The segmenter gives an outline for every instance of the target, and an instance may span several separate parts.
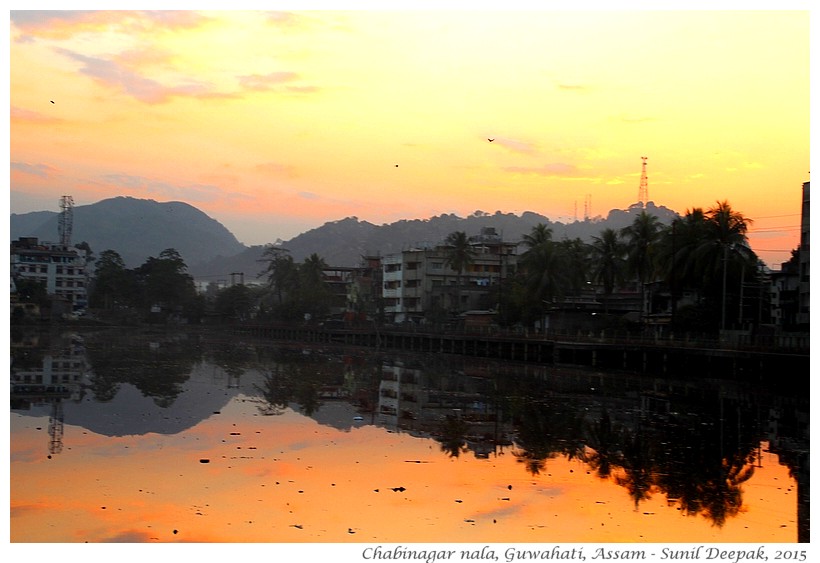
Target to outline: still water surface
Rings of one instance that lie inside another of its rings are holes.
[[[780,391],[773,385],[700,380],[670,381],[660,378],[442,356],[407,355],[383,350],[319,347],[194,334],[110,332],[20,336],[12,339],[10,467],[10,538],[12,542],[716,542],[796,542],[808,535],[808,448],[808,392]]]

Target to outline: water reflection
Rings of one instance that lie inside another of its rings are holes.
[[[12,342],[12,444],[12,541],[71,541],[31,529],[34,524],[15,517],[14,507],[30,505],[36,474],[27,472],[37,460],[36,448],[46,449],[48,458],[64,454],[64,424],[108,438],[159,435],[186,438],[223,412],[236,410],[234,432],[216,437],[196,436],[214,448],[249,431],[251,417],[287,419],[290,445],[275,444],[282,456],[300,449],[294,413],[344,432],[373,428],[371,456],[392,458],[379,447],[385,432],[399,433],[409,440],[405,462],[419,465],[450,460],[460,472],[464,463],[478,475],[490,462],[499,493],[494,500],[510,502],[512,485],[499,482],[515,471],[542,495],[564,486],[554,475],[560,468],[589,475],[583,485],[591,490],[596,481],[622,494],[622,513],[653,514],[663,505],[684,516],[696,516],[704,538],[719,541],[808,540],[808,394],[782,397],[772,385],[761,382],[752,385],[726,381],[675,380],[438,356],[413,356],[366,349],[315,348],[184,333],[110,331],[105,333],[23,335]],[[658,523],[644,523],[644,529],[614,533],[589,532],[576,541],[634,541]],[[73,453],[90,483],[95,479],[95,461],[78,442]],[[27,431],[26,418],[48,420],[46,444],[30,445],[38,434]],[[279,536],[260,539],[237,532],[222,541],[281,541]],[[591,509],[585,504],[573,515],[571,506],[562,508],[562,519],[580,518]],[[656,541],[676,541],[672,528],[655,532]],[[423,454],[412,448],[428,443],[437,445],[438,454]],[[406,485],[392,481],[386,490],[406,495]],[[789,469],[777,484],[771,480],[779,464]],[[601,516],[619,509],[599,500]],[[463,535],[429,541],[470,541],[468,532]],[[347,472],[343,451],[338,450],[339,474]],[[398,533],[397,541],[425,541],[420,537]],[[764,518],[763,514],[788,514],[786,522]],[[311,541],[339,541],[321,533]],[[262,459],[256,450],[253,455],[222,458]],[[429,473],[419,481],[434,486]],[[256,471],[267,474],[272,470],[267,464]],[[262,450],[264,446],[244,444],[244,448]],[[435,490],[433,497],[449,494],[447,490]],[[501,541],[521,541],[501,535]],[[48,499],[58,505],[67,499]],[[779,493],[764,490],[775,485]]]

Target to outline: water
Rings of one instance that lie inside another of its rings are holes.
[[[697,379],[671,381],[651,377],[433,355],[423,356],[380,350],[319,347],[197,334],[105,331],[96,333],[16,336],[12,340],[10,466],[10,538],[12,542],[230,542],[324,543],[699,542],[763,543],[796,542],[808,538],[808,392],[781,395],[773,385]]]

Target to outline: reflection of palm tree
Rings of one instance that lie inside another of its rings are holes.
[[[703,491],[704,503],[704,513],[717,527],[722,527],[728,517],[734,516],[739,512],[742,505],[742,493],[740,485],[750,479],[754,473],[754,466],[748,463],[745,458],[737,454],[730,460],[724,459],[722,465],[715,472],[715,478],[707,484],[707,488]]]
[[[589,425],[588,433],[589,439],[589,445],[592,449],[591,453],[585,453],[584,459],[601,479],[609,478],[613,469],[622,463],[620,452],[620,433],[613,429],[612,423],[609,413],[605,410],[598,421]]]
[[[622,464],[623,474],[616,476],[616,482],[627,489],[637,510],[639,503],[650,498],[653,487],[653,464],[649,444],[642,432],[640,431],[630,436],[626,437],[624,442]]]
[[[467,423],[455,416],[450,414],[445,417],[441,424],[440,428],[441,436],[437,439],[441,442],[440,449],[451,457],[459,457],[459,455],[468,451],[468,447],[466,443],[466,435],[468,428]]]
[[[263,383],[261,386],[254,384],[254,386],[261,396],[257,401],[259,404],[258,408],[261,414],[268,416],[273,415],[280,415],[287,409],[292,393],[288,382],[281,374],[281,366],[275,364],[272,369],[263,376]]]
[[[557,407],[542,401],[527,401],[516,416],[519,420],[516,442],[517,450],[513,452],[519,462],[524,463],[529,473],[536,475],[543,471],[546,460],[563,454],[571,459],[582,454],[581,433],[582,419],[577,408],[572,405],[563,404]]]

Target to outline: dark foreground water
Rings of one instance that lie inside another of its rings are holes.
[[[52,335],[29,334],[12,337],[10,467],[10,542],[320,542],[339,543],[410,542],[531,543],[613,542],[772,543],[809,540],[808,381],[804,392],[779,392],[776,377],[754,384],[692,378],[679,380],[441,356],[410,356],[382,350],[327,348],[189,334],[108,332]]]

